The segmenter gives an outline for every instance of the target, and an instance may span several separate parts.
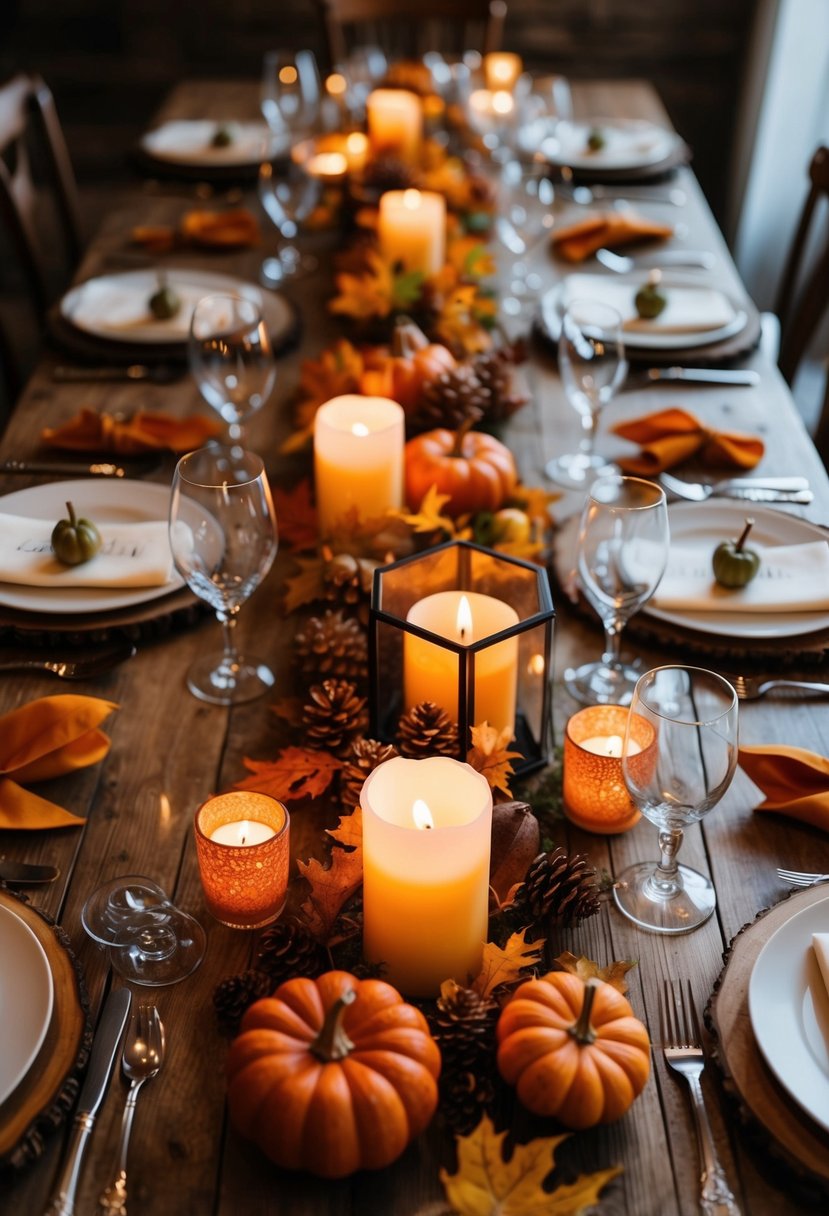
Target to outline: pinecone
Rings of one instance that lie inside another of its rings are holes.
[[[458,753],[458,742],[457,723],[451,720],[448,714],[433,702],[426,701],[414,706],[400,718],[398,729],[398,747],[401,755],[408,758],[422,758],[429,755],[440,755],[456,757]]]
[[[583,854],[570,855],[565,848],[558,846],[552,852],[540,854],[530,866],[524,880],[515,897],[516,908],[527,913],[535,923],[546,928],[552,923],[571,927],[596,914],[601,903],[594,869]]]
[[[441,427],[456,429],[471,416],[476,423],[488,410],[489,393],[470,364],[459,364],[426,384],[422,390],[419,403],[407,420],[407,426],[410,431],[424,431]]]
[[[499,423],[504,421],[520,408],[527,403],[528,398],[517,391],[514,373],[515,353],[511,347],[501,347],[476,355],[471,363],[474,373],[485,392],[485,418],[488,423]]]
[[[464,1134],[477,1124],[484,1110],[490,1106],[493,1098],[495,1031],[499,1010],[497,1003],[490,997],[483,997],[473,989],[463,987],[452,981],[447,981],[443,986],[431,1019],[432,1032],[441,1050],[442,1064],[440,1083],[441,1109],[454,1129]]]
[[[237,1033],[242,1018],[247,1009],[256,1001],[269,995],[275,987],[269,975],[259,970],[253,969],[230,977],[220,983],[214,990],[213,1001],[220,1032],[231,1037]]]
[[[327,969],[328,961],[326,952],[319,942],[301,925],[291,921],[283,921],[268,929],[259,940],[254,963],[259,972],[266,974],[274,989],[284,981],[300,976],[315,978]]]
[[[309,619],[304,629],[296,635],[295,644],[303,673],[320,678],[332,677],[350,680],[355,683],[365,683],[367,679],[368,650],[366,633],[354,618],[344,616],[342,611],[326,610],[324,617],[313,617]]]
[[[327,599],[336,604],[343,610],[355,612],[360,621],[367,623],[374,569],[380,563],[368,559],[356,558],[349,554],[337,554],[328,558],[323,569],[323,580]]]
[[[368,716],[365,697],[358,695],[353,684],[343,680],[326,680],[309,688],[309,700],[303,707],[302,715],[308,746],[343,756],[347,753],[352,740],[357,736],[364,733],[368,726]]]
[[[398,158],[380,155],[369,162],[362,176],[361,185],[368,190],[379,194],[392,189],[404,189],[412,185],[414,181],[411,167]]]
[[[359,803],[362,786],[370,773],[380,764],[398,755],[398,751],[393,744],[386,744],[370,738],[360,738],[353,740],[340,773],[340,797],[344,810],[350,811]]]

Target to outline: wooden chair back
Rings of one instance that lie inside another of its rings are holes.
[[[780,321],[781,336],[779,367],[789,385],[793,382],[799,365],[822,318],[829,309],[829,147],[821,146],[815,153],[809,168],[810,188],[784,269],[775,310]],[[820,235],[817,248],[814,243],[818,231]]]
[[[486,53],[500,48],[507,9],[506,0],[317,0],[322,9],[329,51],[329,66],[344,62],[351,47],[358,45],[377,45],[390,56],[409,59],[417,57],[430,50],[459,54],[465,50],[474,49]]]

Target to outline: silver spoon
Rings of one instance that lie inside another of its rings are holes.
[[[0,673],[20,671],[46,672],[68,680],[78,680],[89,679],[105,673],[136,654],[136,648],[132,643],[124,642],[115,647],[102,651],[98,654],[63,661],[34,658],[17,658],[6,660],[0,660]]]

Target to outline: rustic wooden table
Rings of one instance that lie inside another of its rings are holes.
[[[228,711],[201,703],[186,692],[185,672],[198,653],[218,643],[218,626],[206,616],[201,624],[141,643],[137,657],[111,674],[76,689],[119,703],[107,727],[114,742],[105,763],[54,783],[53,798],[88,818],[84,829],[34,834],[4,833],[2,850],[11,857],[57,862],[61,880],[31,893],[32,902],[60,921],[82,963],[95,1012],[111,981],[103,957],[85,936],[79,915],[87,895],[107,879],[126,873],[149,874],[205,925],[209,943],[202,967],[184,983],[153,991],[168,1029],[168,1055],[162,1074],[142,1093],[130,1155],[131,1211],[149,1216],[228,1216],[244,1213],[393,1213],[398,1216],[441,1210],[438,1164],[451,1162],[452,1145],[433,1127],[393,1168],[334,1184],[279,1172],[228,1129],[224,1101],[225,1044],[216,1027],[210,996],[219,980],[249,965],[254,937],[213,923],[203,905],[192,835],[193,811],[206,797],[243,777],[243,756],[268,757],[280,746],[279,724],[264,700]],[[640,933],[608,906],[579,930],[561,934],[560,946],[602,961],[638,959],[630,978],[633,1008],[658,1036],[657,995],[664,977],[689,977],[700,1007],[708,1000],[722,964],[723,951],[742,926],[785,895],[774,866],[829,870],[829,843],[819,831],[773,816],[753,814],[757,793],[739,771],[726,798],[701,825],[688,831],[682,857],[713,877],[718,912],[701,930],[683,938]],[[687,1093],[655,1050],[653,1075],[640,1099],[618,1124],[573,1136],[559,1156],[568,1169],[591,1170],[619,1163],[625,1171],[605,1192],[601,1210],[637,1216],[667,1216],[698,1211],[697,1153]],[[624,392],[608,410],[608,422],[677,401],[713,422],[762,432],[768,445],[761,472],[807,474],[816,496],[804,516],[829,523],[829,483],[777,371],[756,351],[745,360],[762,374],[759,389],[689,388]],[[158,407],[180,415],[202,407],[195,385],[186,377],[172,384],[56,384],[51,367],[66,358],[45,355],[2,440],[0,456],[23,458],[36,453],[40,428],[65,421],[82,404],[114,411]],[[301,347],[280,361],[275,396],[250,424],[249,445],[264,455],[274,484],[296,480],[296,463],[276,455],[289,426],[288,402],[297,381],[299,358],[316,353],[337,335],[337,326],[321,305],[331,286],[324,240],[320,273],[287,288],[305,323]],[[805,1209],[784,1178],[768,1172],[766,1154],[754,1154],[710,1066],[703,1082],[719,1151],[743,1211],[758,1216],[794,1216]],[[577,442],[580,422],[567,405],[551,360],[537,352],[528,369],[535,403],[514,416],[509,436],[527,484],[539,484],[544,460]],[[178,197],[137,184],[118,204],[88,253],[79,277],[120,267],[132,224],[171,221],[194,203],[189,186]],[[821,702],[769,701],[741,706],[743,742],[794,742],[825,754],[829,749],[829,716]],[[241,613],[241,636],[286,674],[294,622],[280,611],[280,589],[290,558],[284,557]],[[637,202],[648,215],[685,224],[684,244],[715,252],[719,282],[736,294],[742,290],[726,248],[690,170],[681,169],[674,181],[688,196],[683,207]],[[200,82],[176,87],[160,117],[249,117],[257,114],[254,85]],[[637,860],[655,858],[656,830],[644,820],[626,836],[591,837],[562,823],[558,841],[587,852],[595,865],[612,873]],[[84,1170],[78,1211],[92,1211],[113,1163],[125,1090],[119,1079],[110,1086]],[[33,1214],[43,1209],[65,1140],[59,1132],[48,1140],[41,1160],[3,1185],[0,1204],[8,1213]],[[578,112],[666,119],[651,89],[636,83],[575,86]],[[600,652],[598,628],[558,603],[555,671]],[[336,809],[323,805],[293,814],[292,852],[302,858],[318,848],[320,824],[336,819]],[[262,251],[176,256],[175,260],[256,279]],[[0,711],[64,689],[48,678],[5,676],[0,684]],[[557,684],[554,705],[557,737],[575,706]],[[647,666],[676,654],[630,641]],[[545,253],[538,268],[550,285],[561,272]],[[562,518],[579,504],[566,496],[555,510]],[[6,493],[27,483],[6,477],[0,487]],[[170,462],[153,479],[169,483]],[[604,422],[600,444],[613,451]],[[290,693],[287,673],[276,693]]]

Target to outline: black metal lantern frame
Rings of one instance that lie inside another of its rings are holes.
[[[475,713],[475,666],[486,651],[512,637],[517,638],[517,665],[515,737],[510,749],[518,751],[523,759],[515,761],[515,772],[524,775],[549,763],[552,740],[551,699],[553,630],[555,614],[547,573],[541,566],[464,541],[450,541],[375,570],[369,626],[369,666],[371,727],[373,738],[394,743],[404,708],[404,652],[406,635],[417,637],[456,657],[458,678],[457,695],[458,759],[465,760],[471,739],[471,727],[477,724]],[[406,620],[417,601],[443,591],[477,592],[510,605],[518,615],[518,623],[468,644],[449,639]]]

